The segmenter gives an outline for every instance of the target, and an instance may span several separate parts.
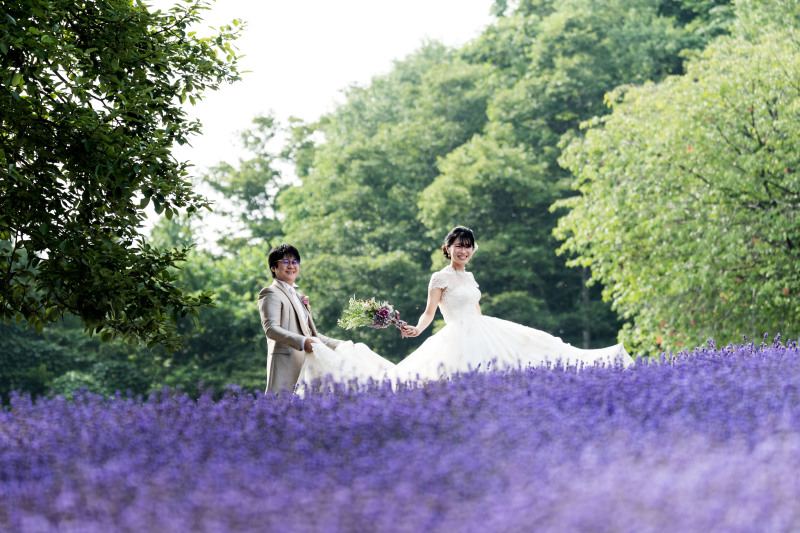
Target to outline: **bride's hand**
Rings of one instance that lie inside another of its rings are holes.
[[[416,337],[419,333],[415,327],[407,324],[403,326],[403,330],[406,336],[411,337]]]

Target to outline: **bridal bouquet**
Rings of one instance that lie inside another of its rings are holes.
[[[358,327],[365,326],[378,329],[382,329],[394,324],[401,332],[402,337],[406,337],[401,327],[407,322],[400,320],[400,313],[394,310],[393,306],[385,302],[377,302],[374,298],[366,299],[355,299],[354,297],[349,300],[349,307],[343,311],[342,316],[338,321],[338,325],[345,329],[352,329]]]

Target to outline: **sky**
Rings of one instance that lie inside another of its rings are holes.
[[[195,164],[194,174],[225,160],[236,167],[239,159],[251,157],[240,147],[238,133],[250,128],[253,117],[272,111],[284,125],[291,115],[311,122],[334,108],[337,102],[343,102],[343,90],[352,85],[367,86],[373,77],[390,72],[394,61],[403,59],[416,50],[427,40],[436,40],[450,46],[459,46],[477,37],[493,21],[490,12],[493,0],[217,0],[205,14],[202,26],[196,29],[201,36],[209,35],[208,26],[218,27],[237,18],[247,23],[244,33],[235,44],[245,57],[240,60],[239,70],[249,71],[240,82],[223,86],[217,91],[205,93],[203,100],[192,106],[187,103],[187,113],[203,122],[203,133],[193,138],[190,147],[179,147],[173,152],[177,159]],[[175,4],[174,0],[145,0],[151,7],[165,9]]]

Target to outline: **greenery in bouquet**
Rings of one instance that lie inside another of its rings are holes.
[[[394,324],[399,328],[406,323],[399,319],[399,313],[387,302],[377,302],[375,298],[365,299],[357,299],[354,297],[349,300],[349,306],[343,311],[342,316],[338,321],[338,325],[345,329],[351,329],[364,326],[378,329],[382,329]]]

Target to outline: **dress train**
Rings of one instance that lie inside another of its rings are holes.
[[[439,306],[446,323],[444,327],[425,341],[419,348],[396,365],[377,354],[361,343],[344,342],[334,351],[320,343],[315,343],[302,368],[299,382],[307,383],[330,376],[334,381],[341,382],[390,379],[393,383],[434,380],[444,378],[457,373],[491,368],[500,369],[534,366],[577,366],[603,364],[625,367],[632,365],[634,361],[621,344],[599,349],[581,349],[564,342],[559,338],[539,330],[501,319],[482,315],[478,306],[481,293],[471,273],[447,267],[433,274],[429,287],[443,289]]]

